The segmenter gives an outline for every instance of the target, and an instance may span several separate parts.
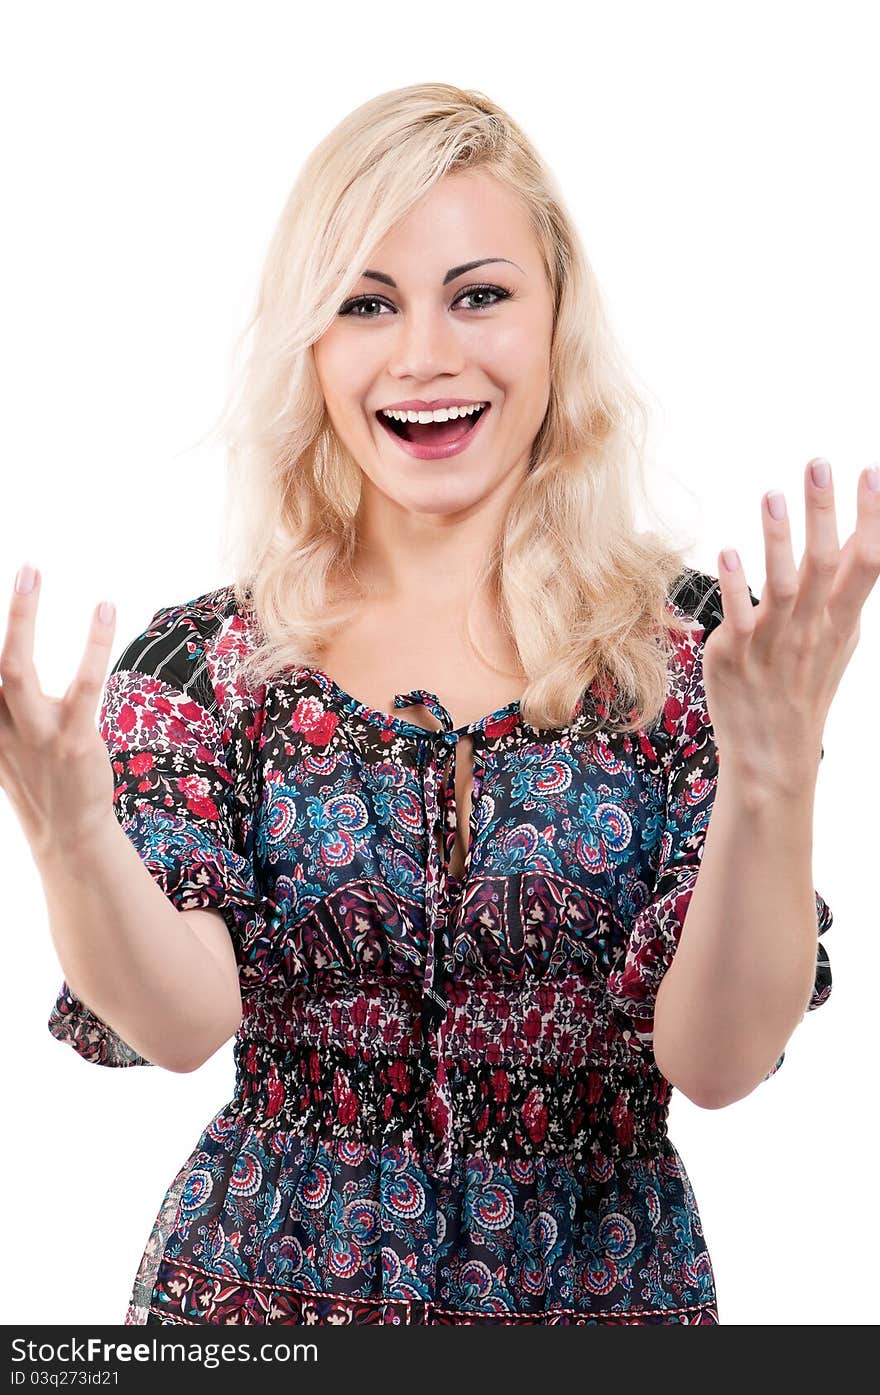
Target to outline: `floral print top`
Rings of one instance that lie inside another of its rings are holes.
[[[156,881],[177,908],[216,907],[226,919],[239,966],[244,1017],[234,1039],[235,1093],[204,1129],[165,1194],[134,1280],[126,1324],[534,1323],[718,1323],[714,1275],[692,1186],[666,1128],[671,1088],[651,1054],[656,990],[674,955],[700,864],[719,768],[701,675],[704,638],[722,617],[718,579],[689,568],[670,592],[670,603],[697,623],[676,648],[664,712],[651,729],[620,735],[603,728],[601,703],[587,691],[567,729],[542,731],[527,724],[516,701],[458,730],[434,693],[396,694],[394,710],[422,703],[441,723],[439,731],[366,707],[317,668],[301,667],[256,690],[239,684],[231,669],[253,638],[230,585],[160,611],[118,658],[105,687],[98,723],[113,763],[116,816]],[[118,1067],[149,1064],[63,984],[47,1025],[88,1061]],[[456,828],[454,779],[448,779],[456,741],[473,737],[473,790],[469,845],[461,878],[448,870]],[[833,917],[818,891],[816,975],[810,1010],[826,1002],[832,981],[822,937]]]

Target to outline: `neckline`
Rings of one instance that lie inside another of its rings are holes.
[[[471,723],[449,730],[429,728],[390,713],[383,712],[359,700],[345,690],[324,670],[313,665],[297,665],[297,672],[313,679],[323,691],[348,713],[359,716],[368,722],[404,735],[448,740],[481,731],[492,722],[502,720],[505,716],[515,715],[521,720],[521,699],[516,699]]]

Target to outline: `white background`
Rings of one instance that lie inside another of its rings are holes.
[[[232,345],[249,309],[269,236],[304,155],[347,111],[378,92],[427,79],[480,88],[506,107],[538,144],[560,181],[602,285],[611,319],[656,411],[655,494],[662,508],[701,539],[689,561],[717,575],[719,549],[737,545],[756,595],[764,584],[760,497],[771,486],[787,492],[798,562],[803,548],[803,468],[821,453],[834,467],[841,543],[854,527],[857,474],[879,454],[876,49],[870,41],[874,7],[866,3],[545,3],[515,12],[507,4],[353,7],[208,3],[80,4],[29,3],[6,21],[1,92],[5,210],[2,228],[3,507],[0,513],[0,584],[9,590],[25,558],[44,571],[35,656],[45,692],[62,694],[82,653],[91,607],[106,596],[117,603],[117,654],[161,605],[184,601],[229,579],[217,561],[225,464],[219,447],[197,444],[222,407]],[[876,868],[880,614],[876,593],[864,611],[861,640],[829,714],[816,805],[814,880],[836,915],[827,939],[836,983],[830,1002],[799,1025],[780,1073],[734,1107],[710,1113],[674,1096],[669,1130],[692,1178],[713,1259],[722,1324],[849,1324],[877,1322],[876,986],[878,979]],[[4,920],[2,1321],[118,1323],[162,1194],[234,1084],[230,1044],[194,1075],[97,1068],[53,1040],[44,1027],[62,977],[51,943],[40,881],[10,803],[0,794]]]

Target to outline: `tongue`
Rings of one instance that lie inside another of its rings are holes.
[[[435,444],[446,444],[462,438],[472,427],[476,416],[471,416],[443,422],[432,422],[424,424],[407,422],[404,425],[404,438],[411,441],[423,441]]]

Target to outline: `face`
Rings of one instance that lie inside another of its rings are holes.
[[[362,470],[366,503],[374,491],[412,514],[456,515],[506,491],[513,492],[527,471],[531,446],[544,418],[550,391],[549,370],[553,306],[539,248],[518,198],[491,175],[468,171],[445,176],[379,245],[327,332],[312,346],[316,370],[332,426]],[[487,403],[476,419],[463,416],[442,425],[395,427],[413,438],[408,444],[381,415],[381,409],[412,402],[431,403]],[[484,263],[462,271],[464,263]],[[469,426],[460,444],[454,439]]]

